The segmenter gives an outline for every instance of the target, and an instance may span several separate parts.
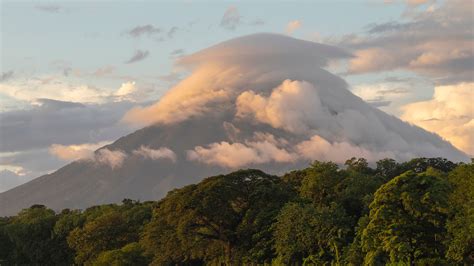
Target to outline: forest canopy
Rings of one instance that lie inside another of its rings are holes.
[[[162,200],[142,202],[126,199],[120,204],[94,206],[84,210],[64,210],[56,212],[42,205],[34,205],[11,217],[0,218],[0,265],[240,265],[244,264],[265,265],[473,265],[474,258],[474,164],[456,164],[441,158],[418,158],[407,162],[399,163],[391,159],[383,159],[371,167],[364,158],[352,158],[343,165],[327,162],[314,161],[308,168],[292,171],[281,176],[269,175],[259,170],[249,169],[206,178],[199,183],[172,190]]]

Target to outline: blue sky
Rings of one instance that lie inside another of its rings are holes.
[[[157,101],[164,93],[189,74],[174,65],[175,60],[226,40],[245,35],[263,32],[278,33],[301,39],[340,47],[353,55],[350,60],[331,62],[327,69],[345,79],[351,91],[377,108],[440,135],[468,154],[474,154],[472,135],[474,116],[471,104],[474,55],[472,2],[468,0],[442,1],[438,0],[374,1],[351,0],[343,1],[171,1],[3,1],[1,6],[0,117],[0,170],[10,170],[24,181],[52,171],[76,158],[77,151],[92,150],[135,130],[134,126],[121,123],[122,115],[135,106],[144,106]],[[79,103],[81,108],[70,111],[70,102]],[[82,127],[70,127],[71,120]],[[58,149],[72,153],[58,155]],[[3,178],[0,174],[0,192]],[[452,107],[453,100],[459,108]]]
[[[89,2],[14,2],[4,1],[2,7],[2,72],[14,69],[16,73],[25,75],[52,74],[58,71],[58,65],[62,64],[81,71],[94,71],[105,66],[114,66],[119,74],[148,80],[152,77],[169,74],[172,69],[173,59],[169,54],[178,49],[183,49],[185,53],[190,53],[227,39],[256,32],[266,32],[285,33],[287,22],[295,20],[301,21],[302,26],[291,35],[295,37],[312,40],[324,37],[336,36],[366,31],[365,27],[371,23],[376,23],[398,19],[404,10],[403,4],[386,5],[382,3],[358,1],[322,1],[294,3],[290,2],[279,2],[270,4],[264,1],[253,3],[249,1],[233,3],[195,2],[145,2],[133,3],[129,2],[115,3],[105,1],[97,3]],[[138,25],[152,25],[163,30],[163,34],[132,39],[124,34]],[[230,6],[236,7],[241,17],[241,21],[235,30],[227,30],[219,25],[224,14]],[[138,49],[150,51],[150,55],[147,59],[135,64],[123,64]],[[81,80],[94,85],[116,87],[120,86],[121,80],[107,79]],[[166,36],[168,31],[174,27],[178,28],[172,39]],[[58,11],[44,11],[41,7],[58,7]],[[264,25],[248,25],[258,20]],[[160,84],[161,90],[167,89]]]

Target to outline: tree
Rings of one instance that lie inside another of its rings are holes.
[[[309,168],[305,169],[306,174],[303,179],[300,189],[300,196],[313,202],[317,206],[328,206],[333,202],[337,201],[343,188],[341,185],[346,173],[338,168],[337,164],[330,162],[323,162],[315,161]]]
[[[149,259],[143,255],[143,250],[138,243],[134,242],[129,244],[119,249],[101,252],[96,259],[91,263],[96,266],[111,266],[109,265],[118,266],[138,266],[142,265],[144,266],[149,265]]]
[[[165,250],[168,257],[164,256],[155,250],[155,261],[188,261],[192,260],[213,261],[220,261],[228,264],[246,261],[261,262],[272,257],[273,247],[271,226],[280,209],[286,202],[290,196],[290,189],[280,178],[266,174],[258,170],[240,170],[227,175],[214,176],[203,180],[200,184],[190,186],[171,192],[158,206],[154,213],[154,218],[145,231],[143,241],[145,249],[151,253],[154,249]],[[184,251],[180,257],[174,250]],[[170,239],[179,240],[170,244]]]
[[[369,222],[363,232],[362,239],[362,247],[367,254],[365,260],[367,264],[375,265],[383,261],[388,260],[393,263],[401,263],[412,264],[419,260],[444,257],[445,248],[442,242],[445,236],[445,224],[448,213],[448,198],[450,187],[442,173],[433,169],[429,169],[425,172],[418,174],[413,171],[409,171],[393,179],[379,188],[375,193],[375,197],[370,206]]]
[[[97,258],[99,254],[105,251],[119,249],[128,244],[139,240],[139,234],[145,223],[151,218],[151,208],[150,204],[140,204],[136,202],[125,201],[121,206],[111,205],[101,208],[93,208],[85,212],[86,221],[82,227],[77,227],[71,231],[67,239],[69,246],[76,252],[75,261],[78,264],[90,263]]]
[[[53,228],[57,219],[53,210],[49,209],[42,205],[34,205],[29,208],[22,210],[18,215],[12,218],[8,225],[4,226],[4,232],[13,246],[9,259],[16,264],[42,264],[57,265],[62,263],[63,256],[64,252],[61,248],[61,244],[57,240],[53,238]]]
[[[460,264],[470,265],[474,264],[474,163],[463,165],[461,165],[449,173],[448,179],[453,186],[453,191],[449,198],[449,204],[451,207],[451,216],[447,224],[448,238],[446,242],[448,247],[447,257],[453,261]]]
[[[344,209],[334,204],[329,207],[316,207],[312,204],[307,202],[290,202],[281,211],[275,224],[275,247],[280,260],[285,264],[300,264],[304,260],[310,258],[313,263],[318,262],[317,264],[328,263],[336,263],[338,264],[342,262],[342,248],[346,244],[350,229],[348,221],[350,219],[345,213]]]

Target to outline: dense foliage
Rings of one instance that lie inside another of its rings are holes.
[[[241,170],[229,174],[210,177],[199,183],[170,191],[165,198],[157,202],[138,202],[127,199],[120,204],[94,206],[83,211],[66,209],[58,213],[39,204],[23,210],[17,216],[0,218],[0,265],[264,265],[474,265],[474,164],[456,164],[441,158],[418,158],[402,164],[387,158],[370,167],[366,160],[352,158],[343,166],[328,162],[315,162],[305,169],[293,171],[280,177],[270,175],[258,170]]]

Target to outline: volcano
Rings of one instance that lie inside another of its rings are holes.
[[[43,204],[55,210],[66,208],[84,208],[98,204],[119,202],[126,198],[145,201],[161,199],[171,189],[199,181],[205,177],[241,168],[257,168],[276,174],[302,167],[314,160],[329,160],[341,163],[351,157],[363,157],[372,162],[386,157],[402,161],[417,157],[443,157],[455,161],[467,161],[468,157],[439,136],[404,122],[373,107],[350,92],[344,80],[325,69],[331,61],[350,59],[350,54],[339,48],[274,34],[255,34],[227,41],[179,59],[175,64],[189,72],[189,76],[172,88],[153,105],[133,108],[123,117],[123,123],[143,124],[143,128],[97,150],[93,157],[75,161],[50,174],[42,176],[22,185],[0,194],[0,216],[11,215],[34,204]]]

